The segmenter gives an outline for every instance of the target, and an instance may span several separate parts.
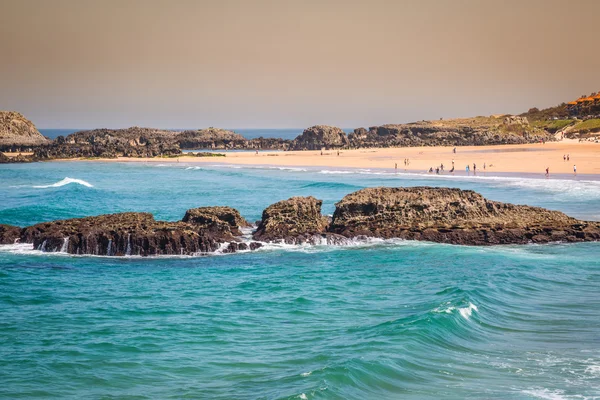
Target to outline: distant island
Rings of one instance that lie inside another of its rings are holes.
[[[175,157],[182,155],[184,150],[200,150],[200,152],[185,155],[206,156],[219,156],[202,150],[278,150],[283,151],[322,150],[430,146],[476,146],[548,142],[563,139],[596,140],[600,133],[600,93],[590,93],[570,102],[542,110],[532,108],[521,115],[506,115],[480,116],[472,118],[446,119],[399,124],[389,124],[356,129],[347,135],[340,127],[321,125],[309,127],[293,140],[278,138],[260,138],[249,139],[232,131],[213,127],[197,130],[173,131],[150,128],[133,127],[122,129],[95,129],[76,132],[65,137],[59,136],[54,140],[44,137],[30,120],[18,112],[10,111],[0,111],[0,163],[43,161],[56,159],[107,158],[127,157],[134,158]]]

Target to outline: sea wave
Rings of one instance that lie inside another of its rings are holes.
[[[60,181],[56,182],[52,184],[44,185],[34,185],[33,188],[50,188],[61,187],[70,184],[77,184],[90,188],[94,187],[93,185],[86,181],[85,180],[67,177],[66,177]]]

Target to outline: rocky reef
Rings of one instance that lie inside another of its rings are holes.
[[[361,237],[397,238],[467,245],[520,244],[532,243],[596,241],[600,239],[600,222],[586,222],[569,217],[562,212],[546,210],[542,208],[504,203],[488,200],[474,191],[446,188],[417,187],[409,188],[385,188],[381,187],[361,190],[348,195],[337,203],[329,231],[348,237]]]
[[[449,188],[415,187],[407,188],[393,188],[380,187],[359,190],[346,196],[337,204],[331,220],[321,214],[322,201],[312,197],[295,197],[272,204],[263,211],[262,218],[252,235],[253,241],[243,235],[242,229],[252,226],[232,207],[202,207],[188,210],[182,220],[174,222],[156,221],[150,213],[131,212],[47,222],[23,228],[0,224],[0,244],[31,243],[37,249],[48,252],[115,256],[136,255],[192,255],[212,253],[218,251],[225,253],[243,250],[254,250],[262,246],[262,241],[295,244],[346,244],[355,239],[375,238],[417,240],[460,245],[486,245],[596,241],[600,240],[600,222],[582,221],[568,216],[561,212],[488,200],[474,191]]]
[[[0,111],[0,151],[28,151],[33,147],[49,143],[49,140],[40,133],[32,122],[27,119],[20,113],[11,111]]]
[[[81,254],[115,256],[137,255],[141,256],[162,255],[192,255],[210,253],[218,251],[229,252],[259,248],[262,244],[254,242],[244,243],[240,237],[239,224],[248,225],[236,210],[227,207],[203,207],[187,211],[184,220],[174,222],[156,221],[151,214],[130,212],[41,223],[23,229],[7,226],[0,227],[0,239],[5,243],[14,243],[15,239],[22,243],[32,243],[34,248],[48,252],[66,252],[72,254]]]
[[[289,244],[297,244],[308,243],[315,244],[320,243],[326,232],[329,222],[327,218],[321,215],[322,201],[311,196],[307,197],[293,197],[287,200],[280,201],[268,207],[263,211],[261,220],[252,237],[256,240],[267,242],[278,241],[282,241]]]

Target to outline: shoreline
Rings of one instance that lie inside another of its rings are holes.
[[[256,167],[263,166],[298,168],[328,168],[373,169],[394,172],[397,163],[397,173],[418,173],[435,176],[436,165],[444,164],[443,175],[448,176],[454,159],[456,176],[466,176],[466,165],[469,165],[469,175],[473,177],[473,162],[477,167],[476,174],[496,175],[511,174],[528,175],[545,178],[545,168],[550,167],[550,177],[557,176],[575,178],[579,176],[600,176],[600,145],[595,143],[570,141],[562,141],[542,144],[478,146],[457,147],[457,153],[452,153],[453,146],[432,147],[374,148],[351,150],[335,150],[319,151],[259,151],[257,156],[256,151],[238,151],[234,152],[210,150],[219,153],[224,153],[227,157],[195,157],[191,156],[142,158],[119,157],[114,159],[58,159],[49,161],[80,161],[101,162],[189,164],[215,164]],[[570,161],[562,161],[565,154],[569,154]],[[405,167],[403,160],[409,158],[410,164]],[[573,165],[577,165],[577,175],[573,174]],[[434,168],[434,173],[427,173],[430,167]],[[482,169],[485,162],[486,168]]]

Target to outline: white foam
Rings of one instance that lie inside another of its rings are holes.
[[[468,320],[471,316],[473,311],[478,311],[478,307],[469,301],[468,307],[458,307],[452,306],[450,302],[446,302],[445,304],[432,310],[433,312],[438,313],[443,313],[452,314],[457,309],[462,317]]]
[[[61,187],[70,184],[74,183],[77,184],[87,187],[91,188],[94,186],[88,182],[84,180],[67,177],[65,177],[65,178],[58,182],[52,184],[46,185],[37,185],[32,187],[35,188],[46,188]]]
[[[307,398],[306,394],[302,393],[297,397],[302,400],[307,400]]]
[[[587,373],[588,374],[600,376],[600,365],[591,365],[587,367],[586,366],[585,373]]]
[[[470,302],[468,307],[460,308],[459,307],[459,311],[461,315],[464,318],[468,320],[471,316],[473,311],[478,311],[478,310],[477,306],[471,303]]]
[[[563,395],[565,391],[561,390],[551,390],[544,388],[538,388],[534,389],[523,390],[522,393],[523,393],[536,398],[550,400],[562,400],[568,398]]]
[[[307,377],[311,375],[312,373],[312,371],[307,372],[301,373],[302,378],[303,377]]]

